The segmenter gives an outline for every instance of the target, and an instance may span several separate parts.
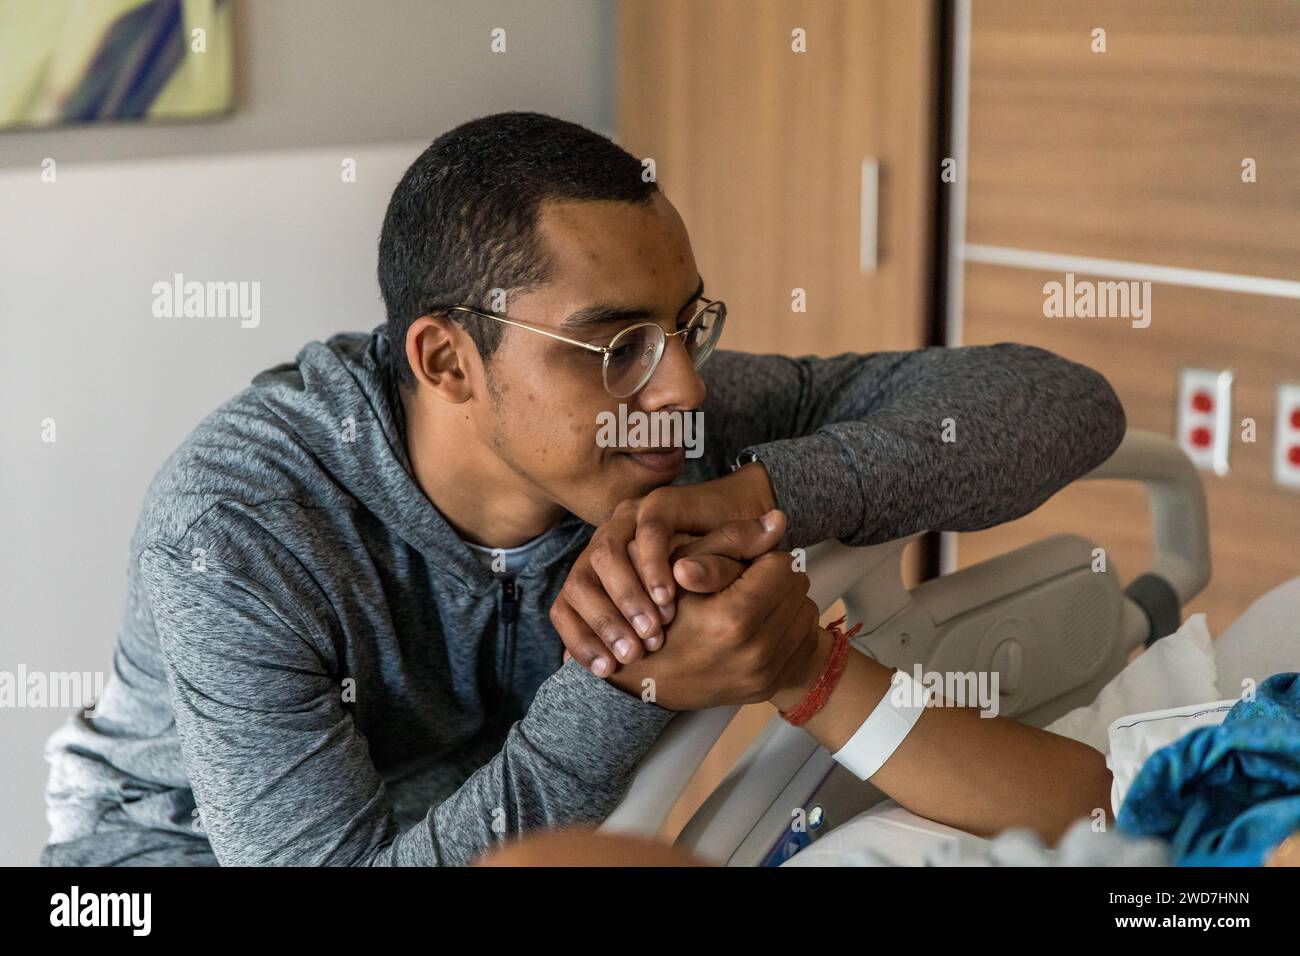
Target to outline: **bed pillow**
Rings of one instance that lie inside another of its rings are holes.
[[[1247,687],[1246,680],[1253,680],[1256,684],[1277,673],[1300,671],[1300,576],[1273,589],[1258,599],[1220,634],[1214,645],[1221,697],[1240,695]]]

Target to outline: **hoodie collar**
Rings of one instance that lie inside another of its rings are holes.
[[[405,442],[402,405],[387,370],[387,341],[381,324],[369,333],[339,333],[324,342],[311,341],[299,353],[295,362],[270,369],[252,379],[264,403],[290,426],[299,441],[306,445],[334,481],[367,508],[391,531],[426,558],[430,565],[456,578],[459,584],[477,593],[491,589],[496,578],[454,531],[415,480]],[[575,515],[566,514],[520,576],[521,580],[539,576],[590,536],[592,527]]]

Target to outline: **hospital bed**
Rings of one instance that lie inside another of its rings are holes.
[[[1205,587],[1210,576],[1207,512],[1202,482],[1190,459],[1167,436],[1131,430],[1113,456],[1084,479],[1140,481],[1146,488],[1153,527],[1154,565],[1124,589],[1096,543],[1077,535],[1058,535],[906,590],[901,581],[900,556],[910,538],[860,549],[829,542],[808,550],[810,595],[824,612],[842,598],[850,622],[864,625],[852,642],[858,650],[910,674],[917,663],[927,672],[998,672],[999,713],[1041,727],[1092,699],[1124,668],[1134,649],[1178,630],[1181,608]],[[873,807],[888,810],[886,795],[839,766],[808,734],[778,718],[774,709],[771,721],[681,831],[675,845],[709,861],[734,866],[776,865]],[[640,765],[625,798],[601,828],[606,831],[655,837],[698,767],[736,714],[735,706],[676,716]],[[924,828],[929,822],[916,817],[910,825]]]

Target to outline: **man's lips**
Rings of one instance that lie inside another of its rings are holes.
[[[679,469],[684,461],[684,449],[680,447],[674,448],[648,448],[622,449],[618,451],[643,467],[658,472],[667,472]]]

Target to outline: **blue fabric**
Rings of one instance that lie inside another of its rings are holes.
[[[1300,673],[1274,674],[1259,686],[1254,700],[1239,700],[1219,726],[1199,728],[1153,754],[1140,770],[1119,813],[1116,826],[1127,835],[1156,837],[1170,842],[1175,863],[1182,866],[1260,865],[1271,850],[1300,828]]]

